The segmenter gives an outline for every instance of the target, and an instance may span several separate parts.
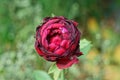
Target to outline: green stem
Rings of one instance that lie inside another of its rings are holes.
[[[61,73],[61,80],[65,80],[65,70],[63,69]]]

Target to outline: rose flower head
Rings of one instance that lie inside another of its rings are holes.
[[[81,33],[80,32],[77,28],[78,23],[72,20],[68,20],[68,19],[61,16],[57,17],[47,17],[44,19],[42,24],[37,27],[36,31],[36,35],[35,48],[38,54],[44,58],[45,59],[49,61],[56,62],[58,68],[60,69],[64,69],[69,67],[74,64],[78,62],[78,61],[77,57],[81,55],[82,55],[82,54],[79,49],[80,45],[79,46],[80,37]]]

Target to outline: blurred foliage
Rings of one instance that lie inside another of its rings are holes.
[[[92,45],[93,43],[93,47],[90,51],[89,54],[84,57],[85,58],[80,58],[80,60],[79,64],[73,66],[67,71],[69,71],[65,76],[67,80],[120,80],[120,57],[119,59],[120,53],[120,4],[120,0],[87,0],[34,0],[0,0],[0,80],[34,80],[33,74],[32,73],[36,70],[41,70],[43,71],[38,72],[38,76],[43,73],[43,75],[47,75],[48,76],[46,73],[51,64],[50,62],[44,60],[40,57],[37,54],[34,49],[34,44],[35,38],[34,40],[35,31],[36,27],[41,23],[42,18],[46,17],[47,16],[51,16],[51,14],[55,14],[57,16],[64,16],[70,19],[76,20],[79,24],[79,28],[82,33],[82,37],[80,38],[86,38],[91,41]],[[46,78],[47,77],[43,77],[43,79]]]

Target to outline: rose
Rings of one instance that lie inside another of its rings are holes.
[[[55,61],[57,65],[58,68],[62,69],[70,67],[71,65],[77,63],[78,61],[77,56],[83,55],[82,54],[79,49],[80,32],[79,31],[76,26],[77,26],[77,22],[71,20],[67,20],[67,19],[61,16],[59,17],[48,17],[44,19],[42,25],[37,27],[36,31],[36,35],[35,48],[39,55],[43,57],[45,59],[49,61]]]

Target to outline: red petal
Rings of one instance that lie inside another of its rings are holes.
[[[79,24],[77,22],[73,21],[71,22],[75,25],[73,26],[77,26]]]
[[[49,46],[49,50],[52,51],[54,51],[57,47],[58,46],[53,43],[52,42]]]
[[[70,49],[71,51],[75,50],[76,46],[76,44],[73,44]]]
[[[70,33],[63,33],[62,35],[64,39],[69,39],[71,35]]]
[[[42,36],[42,44],[46,49],[48,46],[48,41],[46,39],[48,33],[46,32],[48,31],[44,31],[43,35]]]
[[[70,41],[68,40],[63,40],[60,45],[61,46],[67,49],[69,46]]]
[[[52,18],[50,17],[45,17],[43,20],[43,22],[46,22]]]
[[[59,28],[58,29],[64,26],[64,24],[56,23],[52,24],[50,24],[48,28],[47,26],[47,29],[52,29],[57,28],[55,29]]]
[[[61,42],[62,41],[60,37],[58,36],[56,36],[52,38],[50,42],[52,43],[56,43],[54,44],[59,45]]]
[[[39,43],[35,42],[35,48],[37,52],[40,56],[43,56],[44,54],[38,46],[38,44]]]
[[[59,59],[57,62],[57,67],[60,69],[64,69],[69,67],[78,62],[78,60],[75,55],[72,59],[66,58]]]
[[[58,19],[52,19],[54,20],[50,20],[43,25],[42,24],[41,28],[42,26],[40,34],[42,35],[43,31],[44,33],[45,28],[54,23],[60,20]]]
[[[78,53],[76,53],[76,57],[77,55],[78,57],[84,54],[81,52]]]
[[[58,48],[55,52],[55,54],[59,54],[60,55],[64,53],[65,51],[65,49],[61,48],[59,50]]]

